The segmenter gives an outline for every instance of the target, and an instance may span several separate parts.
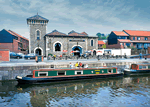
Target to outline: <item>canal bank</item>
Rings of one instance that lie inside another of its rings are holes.
[[[115,59],[110,59],[108,60],[99,60],[101,61],[95,60],[67,60],[51,61],[47,61],[36,63],[35,61],[31,62],[32,61],[26,62],[14,62],[4,63],[0,63],[0,81],[7,80],[14,80],[17,75],[22,76],[31,75],[33,70],[35,69],[44,68],[64,68],[69,67],[69,63],[75,64],[77,62],[83,62],[81,63],[85,64],[87,63],[89,67],[95,67],[112,66],[117,66],[117,67],[119,70],[124,68],[126,65],[130,65],[129,66],[133,63],[141,63],[145,62],[146,63],[150,63],[150,62],[149,58],[148,60],[141,59],[143,60],[137,59],[119,59],[113,60]]]

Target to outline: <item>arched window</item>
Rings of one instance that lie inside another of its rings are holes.
[[[37,40],[40,40],[40,31],[38,29],[36,33],[37,33]]]
[[[56,43],[55,46],[55,51],[61,51],[61,44],[60,43]]]

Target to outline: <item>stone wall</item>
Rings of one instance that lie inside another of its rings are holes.
[[[17,75],[22,76],[31,75],[33,70],[41,68],[54,68],[52,67],[57,68],[65,68],[70,66],[67,64],[63,64],[59,65],[57,64],[55,65],[44,65],[28,66],[21,66],[5,67],[0,67],[0,81],[5,80],[14,80],[16,76],[19,76]],[[126,65],[130,65],[129,66],[133,63],[140,63],[144,61],[139,61],[137,62],[122,62],[114,63],[116,62],[111,63],[107,62],[109,63],[101,62],[89,63],[88,66],[91,67],[98,67],[109,66],[107,67],[115,66],[119,69],[117,70],[122,70]]]

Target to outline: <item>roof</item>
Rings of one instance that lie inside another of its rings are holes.
[[[73,30],[69,32],[68,35],[71,36],[85,36],[87,35],[76,32]],[[82,31],[82,33],[83,33],[83,32]]]
[[[27,18],[27,20],[41,20],[44,21],[42,20],[48,21],[49,21],[49,20],[37,14],[37,15]]]
[[[85,32],[80,33],[87,36],[88,34]]]
[[[118,36],[129,36],[127,34],[122,31],[111,31],[114,33]]]
[[[145,31],[133,30],[122,30],[132,36],[150,36],[150,31]]]
[[[131,42],[131,40],[127,39],[118,39],[119,42]]]
[[[62,33],[56,30],[54,30],[50,33],[46,34],[47,35],[62,35],[66,36],[66,34],[64,33]]]
[[[21,37],[22,38],[28,41],[30,41],[28,39],[18,34],[13,31],[9,30],[6,30],[7,32],[15,36]]]
[[[98,44],[106,44],[102,41],[98,41]]]

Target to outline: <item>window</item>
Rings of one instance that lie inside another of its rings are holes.
[[[91,40],[91,46],[93,46],[93,40]]]
[[[133,37],[133,40],[135,40],[135,37]]]
[[[126,46],[129,47],[130,47],[130,43],[126,43]]]
[[[140,37],[137,37],[137,40],[140,40]]]
[[[83,74],[83,71],[75,71],[75,75],[79,75]]]
[[[148,40],[147,36],[146,38],[145,36],[145,40]]]
[[[108,69],[108,71],[107,69],[108,73],[113,73],[113,69]]]
[[[148,69],[148,66],[144,66],[141,68],[145,69]]]
[[[48,72],[38,72],[38,76],[48,76]]]
[[[57,75],[66,75],[66,71],[59,71],[58,70]]]
[[[144,45],[144,48],[148,48],[148,44],[146,42]]]
[[[37,40],[40,40],[40,31],[39,30],[35,33],[37,33]]]
[[[56,43],[55,46],[55,51],[61,51],[61,44],[60,43]]]

